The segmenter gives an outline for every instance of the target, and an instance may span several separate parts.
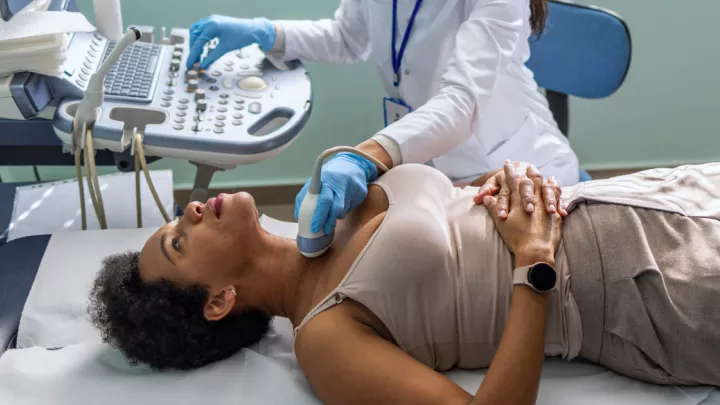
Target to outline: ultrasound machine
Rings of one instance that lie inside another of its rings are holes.
[[[166,157],[186,160],[198,166],[192,199],[204,199],[213,172],[259,162],[277,155],[295,140],[308,120],[311,112],[311,83],[305,67],[298,61],[283,63],[274,62],[256,45],[226,54],[206,70],[185,69],[189,50],[189,30],[180,28],[161,29],[159,34],[153,27],[137,26],[139,40],[128,44],[124,52],[112,52],[121,41],[110,40],[97,32],[69,34],[68,56],[62,77],[53,77],[27,72],[19,72],[0,79],[0,150],[0,165],[12,164],[41,165],[71,164],[74,151],[73,125],[83,96],[91,94],[92,74],[102,75],[105,63],[104,89],[97,114],[92,123],[96,164],[115,164],[122,172],[134,169],[135,134],[141,133],[143,150],[148,160]],[[32,0],[0,0],[0,14],[6,22]],[[78,11],[74,0],[53,0],[49,10]],[[212,42],[206,46],[205,53],[217,44]]]

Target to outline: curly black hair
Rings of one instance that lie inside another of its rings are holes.
[[[103,260],[102,267],[91,290],[88,314],[93,325],[98,328],[104,341],[120,350],[132,364],[144,363],[156,370],[191,370],[229,357],[242,349],[257,343],[268,331],[271,317],[258,309],[249,309],[241,313],[229,315],[218,321],[208,321],[204,316],[203,310],[208,298],[207,289],[200,285],[182,286],[166,280],[143,282],[139,275],[139,252],[127,252],[110,256]]]

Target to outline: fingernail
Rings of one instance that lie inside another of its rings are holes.
[[[528,203],[527,205],[527,209],[529,212],[533,212],[534,210],[534,204],[532,203]]]
[[[554,204],[551,204],[550,203],[549,208],[552,213],[556,212],[556,206]]]
[[[550,176],[549,179],[551,181],[555,181],[555,176]]]
[[[499,216],[503,217],[506,216],[506,211],[504,210],[500,210],[499,212]]]
[[[507,164],[511,164],[511,161],[508,159],[507,159],[503,161],[505,162],[503,163]]]

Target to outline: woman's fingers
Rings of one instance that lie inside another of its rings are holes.
[[[554,178],[550,177],[547,182],[543,183],[542,188],[542,196],[545,203],[546,209],[549,214],[554,214],[558,212],[558,203],[559,195],[557,195],[554,187],[550,181]]]
[[[478,194],[474,198],[474,202],[477,204],[484,204],[484,196],[493,196],[499,192],[501,188],[501,185],[504,180],[504,173],[501,171],[490,177],[484,185],[479,189]]]
[[[504,165],[505,181],[509,187],[509,204],[513,205],[522,204],[520,193],[521,180],[525,177],[523,172],[522,175],[516,168],[510,160],[505,160]]]
[[[553,190],[555,196],[557,207],[557,212],[563,217],[567,216],[568,214],[566,207],[562,201],[562,189],[559,185],[554,177],[550,177],[548,181]]]
[[[482,202],[485,206],[487,208],[488,212],[493,219],[496,220],[500,219],[498,215],[497,210],[498,199],[492,196],[485,196]]]
[[[509,211],[511,196],[511,190],[508,181],[503,181],[494,206],[494,210],[496,213],[498,218],[502,220],[506,219]],[[505,176],[505,180],[508,178]],[[490,209],[490,207],[487,208]]]
[[[527,179],[523,179],[522,184],[523,186],[520,190],[521,197],[526,211],[528,213],[534,212],[536,207],[539,203],[538,199],[538,195],[543,183],[543,177],[534,165],[529,165],[526,170]]]

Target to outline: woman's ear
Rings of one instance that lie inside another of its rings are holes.
[[[231,286],[221,290],[216,294],[210,296],[204,308],[204,316],[209,321],[217,321],[222,319],[230,313],[234,307],[236,295],[235,288]]]

